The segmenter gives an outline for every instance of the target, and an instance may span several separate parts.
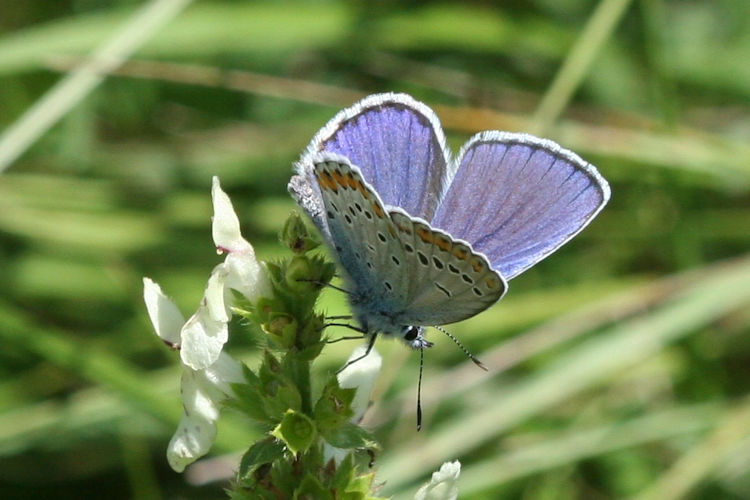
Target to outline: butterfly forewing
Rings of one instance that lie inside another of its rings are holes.
[[[609,188],[606,182],[590,164],[552,142],[526,135],[495,132],[484,132],[469,141],[459,156],[459,165],[452,182],[431,223],[455,237],[468,241],[475,250],[487,256],[493,266],[507,279],[511,279],[551,253],[584,228],[606,203],[609,197]]]
[[[412,215],[429,220],[434,214],[438,201],[436,194],[443,192],[446,183],[448,162],[445,138],[437,118],[429,108],[404,94],[384,94],[370,97],[336,115],[318,134],[309,145],[305,160],[322,151],[339,154],[347,158],[360,169],[363,176],[374,188],[385,205],[400,207]]]

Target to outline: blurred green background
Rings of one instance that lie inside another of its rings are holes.
[[[174,11],[140,11],[144,2],[91,0],[0,1],[0,342],[0,498],[221,498],[236,456],[256,436],[253,428],[229,411],[221,422],[213,455],[180,476],[169,469],[163,454],[180,414],[178,360],[154,336],[142,302],[141,276],[154,278],[188,315],[196,308],[209,272],[218,261],[210,236],[210,178],[217,174],[239,213],[245,235],[265,260],[287,255],[275,236],[294,206],[285,189],[292,164],[314,134],[339,109],[374,91],[407,91],[436,110],[455,149],[474,132],[487,129],[525,131],[552,138],[595,164],[612,185],[613,200],[588,229],[556,254],[512,282],[508,297],[488,311],[449,329],[490,367],[490,374],[477,370],[448,339],[432,331],[436,347],[426,353],[423,431],[413,430],[418,357],[396,342],[379,341],[385,364],[365,426],[374,429],[384,448],[376,463],[385,494],[406,499],[443,461],[461,459],[460,498],[577,499],[750,499],[750,14],[747,0],[544,0],[497,2],[275,2],[158,0]],[[117,36],[129,23],[138,37],[99,86],[64,86],[47,101],[38,101],[106,43],[114,53],[128,44]],[[315,369],[331,373],[355,346],[340,342],[327,349]],[[237,323],[229,346],[234,356],[251,360],[258,350]],[[347,310],[340,294],[325,292],[321,307],[340,314]]]

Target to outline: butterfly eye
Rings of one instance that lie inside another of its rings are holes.
[[[409,327],[405,327],[404,339],[407,341],[412,341],[417,338],[417,337],[419,333],[419,328],[415,326],[407,326]]]

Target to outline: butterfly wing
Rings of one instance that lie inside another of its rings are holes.
[[[311,168],[311,158],[322,151],[339,154],[347,158],[360,169],[364,178],[375,189],[386,206],[397,206],[414,216],[430,220],[437,206],[439,193],[443,192],[447,184],[449,157],[442,128],[435,114],[426,106],[407,95],[390,93],[369,96],[351,107],[341,111],[315,136],[297,166],[298,173],[304,174],[304,170]]]
[[[506,287],[504,280],[492,269],[485,257],[474,252],[467,243],[459,241],[398,209],[387,211],[370,185],[363,179],[359,169],[342,156],[325,154],[313,160],[315,178],[321,192],[333,248],[356,289],[354,301],[365,314],[386,314],[395,325],[418,325],[447,324],[468,318],[487,308],[502,296]]]
[[[596,169],[573,153],[550,141],[523,134],[492,132],[480,133],[468,141],[457,158],[458,166],[454,177],[431,223],[456,237],[470,242],[474,250],[486,255],[493,267],[506,279],[511,279],[553,252],[585,227],[605,205],[610,195],[609,186]]]
[[[411,325],[439,325],[453,323],[473,316],[484,310],[501,298],[507,289],[505,281],[490,265],[485,256],[475,252],[466,242],[460,241],[420,220],[398,210],[391,210],[390,216],[396,227],[410,274],[407,296],[408,306],[399,314],[399,323]]]
[[[287,188],[290,194],[301,208],[306,212],[324,237],[326,241],[331,241],[331,234],[325,214],[325,209],[319,186],[314,180],[314,176],[309,173],[293,175],[288,184]]]
[[[402,267],[406,265],[402,247],[397,240],[397,233],[380,198],[364,180],[358,168],[352,165],[345,157],[326,153],[313,159],[313,174],[322,197],[324,213],[330,233],[329,241],[339,262],[350,279],[348,284],[353,294],[351,298],[354,303],[378,304],[383,310],[390,311],[402,309],[406,302],[406,273]]]

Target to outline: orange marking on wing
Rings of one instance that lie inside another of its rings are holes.
[[[337,171],[333,171],[332,175],[335,182],[339,184],[341,187],[346,188],[346,181],[344,177],[341,173]]]
[[[490,278],[487,278],[486,283],[487,287],[491,289],[495,289],[498,285],[498,281],[494,278]]]
[[[356,189],[360,192],[364,199],[369,199],[369,195],[370,196],[368,191],[360,180],[357,180],[356,185]]]
[[[434,240],[432,235],[430,231],[422,227],[417,227],[416,231],[417,235],[424,243],[433,244]]]
[[[392,237],[396,238],[396,232],[393,226],[394,225],[389,224],[388,227],[389,233],[390,233]]]
[[[329,190],[333,190],[334,192],[338,192],[338,189],[329,172],[325,170],[316,173],[317,178],[320,186],[324,189]]]
[[[373,210],[377,216],[381,219],[385,217],[385,214],[382,208],[378,203],[374,202],[372,204]]]
[[[404,233],[408,235],[411,235],[412,233],[408,225],[407,225],[397,222],[396,224],[399,230]]]
[[[475,272],[479,272],[484,269],[484,265],[482,261],[480,261],[482,260],[477,258],[472,261],[472,266]]]
[[[453,248],[452,254],[457,258],[461,260],[466,260],[468,256],[468,252],[465,248],[457,246]]]
[[[442,250],[447,252],[449,251],[451,246],[450,241],[446,238],[442,236],[438,236],[435,240],[435,244]]]
[[[352,189],[356,189],[358,181],[357,180],[352,173],[348,173],[350,174],[346,175],[346,179],[348,187]]]

